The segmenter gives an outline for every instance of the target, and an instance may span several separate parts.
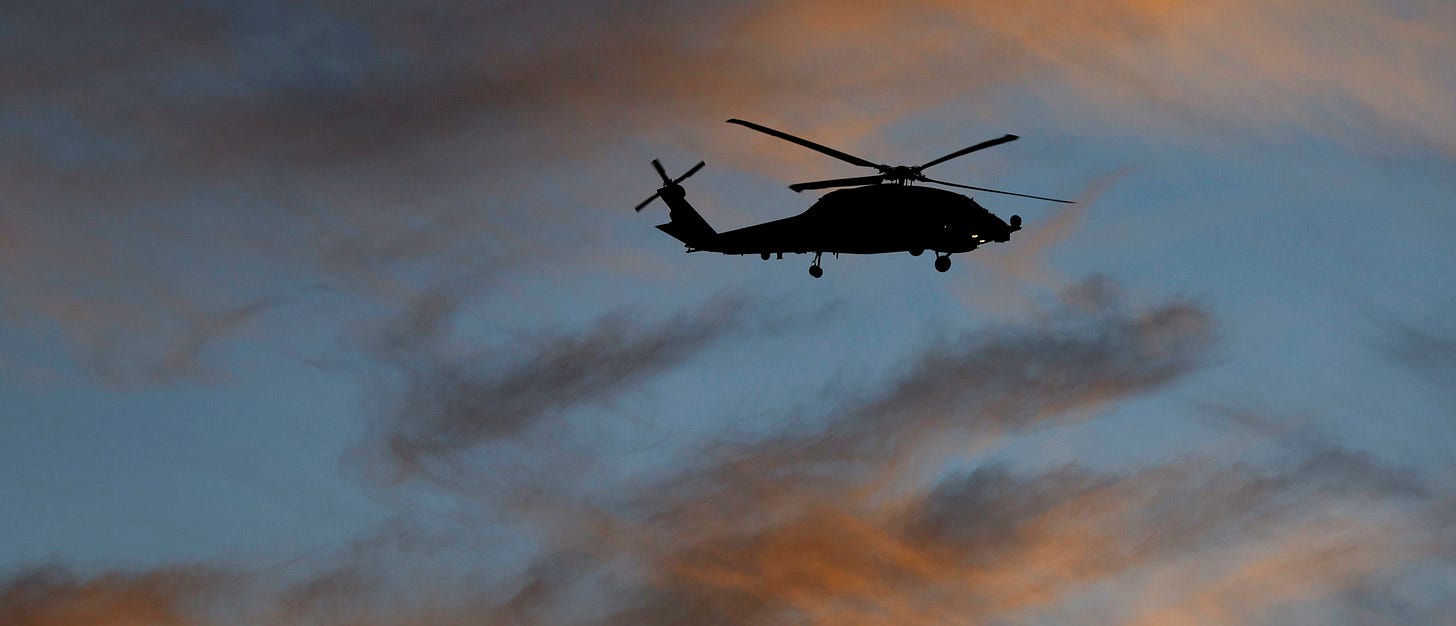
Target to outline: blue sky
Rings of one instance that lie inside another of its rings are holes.
[[[0,139],[0,623],[229,623],[1422,623],[1452,611],[1453,379],[1456,155],[1456,13],[1443,2],[1120,2],[1106,3],[623,3],[135,3],[119,8],[78,2],[7,10],[1,28]],[[674,173],[708,162],[686,185],[690,200],[720,231],[795,214],[815,200],[787,183],[856,174],[845,164],[730,124],[732,116],[784,129],[877,161],[913,164],[1010,131],[1023,139],[936,167],[942,179],[1079,200],[1071,207],[987,194],[976,200],[1027,225],[1012,241],[960,256],[946,275],[909,254],[826,258],[824,279],[807,277],[808,260],[690,255],[655,229],[665,210],[629,211],[654,189],[653,157]]]

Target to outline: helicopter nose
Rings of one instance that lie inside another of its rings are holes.
[[[997,241],[1005,242],[1010,240],[1012,233],[1021,230],[1022,218],[1018,215],[1012,215],[1003,235]]]
[[[1010,240],[1011,234],[1021,229],[1021,219],[1019,215],[1013,215],[1005,226],[999,230],[994,240],[998,242],[1006,242]]]

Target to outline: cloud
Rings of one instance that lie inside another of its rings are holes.
[[[1215,334],[1209,314],[1191,303],[1176,302],[1142,311],[1127,311],[1115,284],[1097,277],[1067,289],[1062,304],[1035,323],[994,327],[941,339],[902,365],[900,374],[874,393],[848,396],[850,400],[834,408],[825,432],[750,442],[745,458],[733,461],[729,467],[752,467],[768,476],[781,472],[830,475],[839,481],[885,481],[895,472],[940,468],[953,457],[1003,435],[1089,417],[1116,400],[1164,386],[1197,369]]]
[[[83,623],[212,623],[206,615],[231,615],[215,623],[275,623],[279,619],[321,624],[471,623],[475,620],[536,623],[845,623],[889,624],[952,623],[1196,624],[1263,623],[1273,615],[1308,615],[1312,601],[1372,596],[1392,572],[1425,564],[1450,572],[1450,541],[1438,508],[1439,488],[1427,478],[1337,449],[1325,449],[1292,463],[1259,467],[1196,459],[1114,474],[1072,466],[1032,472],[986,464],[942,479],[929,490],[890,506],[868,507],[838,491],[756,499],[751,511],[700,499],[702,517],[651,519],[636,527],[579,526],[595,549],[562,553],[522,572],[514,586],[494,586],[433,569],[404,581],[375,571],[420,570],[419,561],[356,561],[282,587],[259,579],[220,595],[199,576],[168,578],[162,572],[37,582],[35,574],[12,579],[1,594],[0,613],[19,626]],[[487,569],[490,554],[466,542],[453,545],[456,562],[465,554]],[[1403,591],[1413,616],[1443,600]],[[1329,623],[1350,623],[1354,613],[1337,613]]]
[[[71,625],[124,626],[143,624],[159,626],[197,624],[189,617],[192,600],[201,598],[214,582],[214,574],[206,571],[181,568],[163,569],[137,574],[110,573],[84,579],[64,570],[52,568],[27,571],[0,582],[0,622],[22,626],[67,626]]]
[[[1237,623],[1255,620],[1284,603],[1340,592],[1380,570],[1413,561],[1440,535],[1439,520],[1418,507],[1431,505],[1416,498],[1416,512],[1400,511],[1401,498],[1366,486],[1339,486],[1346,470],[1387,471],[1362,459],[1345,467],[1327,461],[1346,454],[1330,449],[1295,467],[1268,470],[1192,462],[1165,465],[1125,474],[1108,474],[1072,467],[1024,473],[989,465],[943,480],[925,495],[882,508],[860,506],[832,489],[821,496],[758,501],[772,508],[673,534],[654,527],[643,535],[679,539],[657,558],[655,585],[620,621],[658,624],[687,620],[703,623],[981,623],[989,621],[1075,623]],[[1364,504],[1396,511],[1391,519],[1367,519],[1344,509]],[[1103,606],[1104,615],[1079,612],[1085,602]]]
[[[785,435],[716,449],[710,463],[642,495],[643,522],[633,528],[612,527],[605,545],[625,544],[629,559],[645,559],[650,579],[639,603],[615,618],[628,622],[774,623],[782,619],[828,624],[859,620],[906,623],[913,605],[924,604],[927,622],[953,615],[976,615],[958,599],[948,605],[941,585],[972,584],[975,579],[951,562],[957,551],[950,540],[921,541],[913,536],[932,526],[958,526],[945,532],[992,532],[975,527],[982,518],[936,522],[936,500],[949,498],[950,485],[935,486],[934,478],[997,436],[1083,419],[1118,399],[1163,386],[1195,368],[1212,335],[1206,314],[1182,302],[1137,312],[1122,310],[1123,302],[1104,302],[1097,309],[1066,309],[1037,324],[990,329],[939,343],[907,363],[903,373],[880,390],[839,406],[821,432]],[[1005,488],[1006,506],[1034,512],[1040,507],[1054,508],[1112,478],[1068,472],[1028,478],[1026,488]],[[916,506],[927,510],[919,523],[908,520]],[[976,479],[1008,474],[986,469]],[[1024,520],[1010,520],[1001,526],[1020,528]]]
[[[796,159],[831,176],[832,161],[751,141],[730,142],[719,120],[734,115],[783,126],[852,151],[873,147],[878,130],[947,105],[992,116],[1013,92],[1112,122],[1102,128],[1197,137],[1199,146],[1222,140],[1279,141],[1296,134],[1316,135],[1383,155],[1415,144],[1450,155],[1452,85],[1443,60],[1452,56],[1451,8],[1440,2],[1326,4],[1315,2],[1082,2],[1040,6],[930,1],[888,8],[872,3],[628,4],[610,11],[569,1],[506,6],[456,2],[193,5],[141,1],[118,10],[61,3],[15,12],[0,40],[8,59],[0,121],[0,203],[6,207],[0,280],[8,306],[54,321],[69,340],[125,369],[156,370],[169,351],[144,344],[183,335],[189,318],[322,284],[373,300],[410,292],[401,282],[440,282],[465,274],[562,261],[561,229],[584,235],[583,258],[611,254],[589,248],[603,225],[582,208],[614,197],[623,152],[640,143],[719,153],[734,169],[782,172],[782,159]],[[145,320],[126,347],[94,342],[124,325],[122,316]],[[87,318],[61,318],[55,311],[93,311]],[[218,294],[223,284],[243,286],[245,293]],[[635,190],[622,190],[621,207],[637,200]],[[584,175],[553,176],[564,165]]]
[[[744,333],[772,329],[755,303],[739,296],[720,296],[663,320],[644,319],[644,314],[622,310],[601,315],[583,327],[540,331],[503,345],[463,350],[452,340],[451,323],[457,318],[463,297],[462,290],[435,290],[424,295],[382,329],[375,342],[374,354],[399,376],[397,387],[392,389],[371,441],[382,449],[373,453],[395,480],[419,473],[441,477],[451,475],[450,467],[465,453],[486,443],[511,438],[547,420],[560,427],[560,416],[605,402],[639,387],[704,352]]]
[[[1327,444],[1272,441],[1263,452],[1217,450],[1140,467],[1101,469],[1086,465],[1016,467],[987,461],[979,452],[997,438],[1092,419],[1129,397],[1164,390],[1195,371],[1210,350],[1213,322],[1200,308],[1179,300],[1138,307],[1105,279],[1078,284],[1052,309],[1031,320],[973,331],[927,347],[890,378],[854,386],[865,391],[836,396],[825,420],[799,420],[747,442],[709,438],[675,467],[583,489],[588,480],[534,483],[521,489],[463,490],[447,516],[407,507],[400,519],[331,556],[303,558],[281,567],[230,571],[214,565],[87,577],[23,574],[0,588],[0,614],[19,625],[72,623],[61,618],[101,607],[113,622],[205,623],[221,614],[225,623],[405,624],[422,623],[983,623],[1256,623],[1294,619],[1352,623],[1362,607],[1381,600],[1419,617],[1443,601],[1407,572],[1452,572],[1450,489],[1440,477]],[[501,369],[463,386],[467,398],[550,379],[564,399],[528,402],[520,414],[538,420],[570,402],[595,403],[720,341],[746,320],[699,322],[726,310],[722,301],[654,325],[612,321],[542,340],[518,368]],[[461,305],[448,290],[425,298],[378,337],[381,353],[437,358]],[[472,410],[424,421],[424,434],[455,432],[470,446],[507,432],[476,427]],[[579,449],[547,439],[525,441],[543,462],[568,464]],[[577,374],[557,356],[600,367],[604,358],[629,370],[603,379]],[[450,455],[451,442],[430,453]],[[523,473],[503,480],[534,481]]]
[[[127,342],[130,336],[124,331],[116,331],[92,338],[87,344],[90,351],[86,362],[90,371],[110,385],[129,386],[167,383],[185,380],[214,380],[223,375],[207,365],[203,353],[210,347],[237,333],[238,329],[267,310],[276,306],[276,302],[264,300],[216,311],[194,311],[186,321],[182,336],[176,337],[170,345],[149,341],[130,349],[119,348],[117,344]],[[144,353],[149,350],[158,350],[150,358],[142,360],[119,359],[117,355]]]
[[[599,575],[618,577],[607,604],[588,606],[590,623],[1039,623],[1156,623],[1164,617],[1191,623],[1255,622],[1292,604],[1341,595],[1420,562],[1431,546],[1443,545],[1442,491],[1435,478],[1326,445],[1271,464],[1192,457],[1120,473],[1075,466],[1023,471],[974,461],[988,438],[1086,419],[1121,399],[1164,387],[1195,370],[1209,346],[1211,327],[1207,315],[1187,302],[1132,308],[1112,285],[1094,280],[1069,292],[1066,307],[1038,323],[991,329],[933,346],[878,391],[844,401],[822,430],[712,447],[693,468],[636,494],[627,508],[566,508],[547,525],[564,553],[592,555],[597,569],[583,568],[574,580],[532,583],[537,612],[564,604]]]
[[[1452,335],[1448,329],[1433,324],[1419,325],[1391,320],[1383,323],[1385,336],[1382,346],[1387,355],[1411,372],[1430,384],[1432,389],[1449,391],[1456,382],[1456,335]]]

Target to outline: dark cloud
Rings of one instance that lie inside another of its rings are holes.
[[[241,327],[278,303],[265,300],[217,311],[194,311],[180,328],[182,334],[166,344],[153,340],[131,349],[118,347],[135,339],[124,333],[96,337],[87,342],[89,353],[85,362],[91,371],[104,382],[116,386],[132,386],[168,383],[187,380],[208,381],[226,375],[209,366],[204,353],[207,349],[237,333]],[[124,354],[142,354],[149,350],[155,350],[154,357],[142,360],[120,358]]]
[[[934,467],[946,457],[1003,434],[1085,418],[1115,400],[1162,387],[1198,368],[1215,333],[1208,313],[1191,303],[1175,302],[1145,310],[1128,311],[1115,286],[1100,278],[1072,285],[1063,297],[1066,303],[1037,323],[980,329],[939,340],[905,363],[889,385],[867,392],[849,392],[844,403],[832,408],[827,430],[806,436],[788,436],[747,444],[746,457],[733,465],[769,466],[810,475],[826,474],[843,481],[863,472],[863,479],[885,479],[885,469]],[[1100,299],[1086,300],[1091,292],[1101,292]]]
[[[984,428],[1023,428],[1047,413],[1061,413],[1066,407],[1090,404],[1160,386],[1196,368],[1213,337],[1212,321],[1205,311],[1190,303],[1173,303],[1145,311],[1127,312],[1117,310],[1121,302],[1093,301],[1093,311],[1053,319],[1044,325],[1025,328],[980,330],[931,347],[889,392],[856,411],[870,419],[897,421],[925,415],[973,414]],[[1074,294],[1087,291],[1087,283],[1077,283],[1069,291]]]
[[[1426,384],[1439,391],[1448,391],[1456,387],[1456,334],[1442,324],[1416,325],[1392,320],[1384,324],[1384,347],[1386,354]]]
[[[1395,366],[1395,372],[1421,396],[1431,402],[1433,424],[1443,436],[1427,439],[1432,442],[1449,440],[1456,408],[1456,325],[1451,324],[1453,303],[1427,291],[1405,290],[1396,298],[1369,306],[1366,314],[1374,329],[1374,334],[1367,339],[1367,344],[1383,363]],[[1449,451],[1438,445],[1436,451],[1442,459],[1450,460]],[[1392,304],[1403,307],[1398,310],[1388,307]],[[1381,393],[1399,393],[1386,390]]]
[[[398,376],[399,390],[388,399],[374,439],[393,479],[417,473],[437,474],[449,467],[459,454],[486,443],[513,436],[541,422],[554,419],[575,410],[605,402],[634,389],[707,350],[748,331],[772,329],[755,303],[738,296],[722,296],[663,320],[645,318],[643,313],[622,311],[602,315],[581,328],[542,331],[499,346],[462,350],[452,339],[452,327],[462,303],[459,291],[434,291],[416,299],[411,307],[384,327],[376,342],[375,352]]]

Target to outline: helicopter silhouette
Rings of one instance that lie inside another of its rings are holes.
[[[634,208],[638,212],[660,197],[669,207],[669,222],[656,227],[685,244],[688,252],[712,252],[733,255],[758,254],[764,260],[787,253],[814,255],[809,272],[815,279],[823,276],[822,254],[874,254],[907,252],[917,257],[927,250],[935,252],[934,268],[943,273],[951,268],[950,254],[969,252],[988,242],[1009,242],[1012,233],[1020,230],[1022,221],[1018,214],[1004,221],[969,197],[943,189],[912,185],[920,182],[1062,203],[1070,201],[966,185],[927,178],[922,171],[961,156],[1020,139],[1011,134],[979,143],[916,166],[890,166],[874,162],[780,131],[739,119],[726,120],[858,166],[874,168],[878,174],[798,183],[788,186],[795,191],[849,187],[828,193],[799,215],[719,233],[688,203],[682,182],[706,165],[701,161],[679,177],[671,179],[658,159],[651,162],[664,185]]]

